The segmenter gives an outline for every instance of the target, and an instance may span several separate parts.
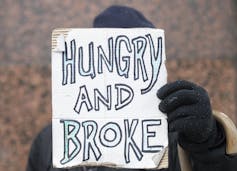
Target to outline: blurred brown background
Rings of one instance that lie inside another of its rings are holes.
[[[169,81],[173,81],[177,79],[186,79],[198,83],[207,89],[211,98],[213,108],[225,112],[237,123],[237,117],[236,113],[237,107],[236,97],[237,97],[236,85],[237,71],[236,66],[237,62],[237,49],[236,45],[237,41],[237,0],[182,0],[173,1],[151,0],[69,0],[62,1],[58,0],[42,0],[38,1],[34,0],[0,0],[0,115],[0,170],[16,171],[25,169],[28,153],[33,139],[36,135],[45,125],[51,121],[51,43],[51,32],[54,28],[61,27],[91,27],[94,16],[110,5],[115,4],[127,5],[135,8],[139,10],[158,27],[166,30],[166,44],[167,64],[169,75]]]

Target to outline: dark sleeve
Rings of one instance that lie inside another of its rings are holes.
[[[63,169],[57,168],[53,168],[52,163],[52,124],[50,124],[44,128],[36,137],[32,144],[28,159],[27,168],[26,166],[26,171],[96,171],[96,169],[92,169],[84,167],[78,167],[67,169],[61,168]]]
[[[27,166],[26,171],[49,171],[51,167],[51,161],[52,143],[52,125],[50,124],[41,131],[34,140],[29,154]]]
[[[224,131],[220,125],[219,123],[218,125],[218,130],[220,134],[219,138],[213,146],[204,151],[198,152],[190,152],[191,162],[192,160],[193,171],[236,171],[237,165],[237,155],[233,155],[231,156],[226,154],[225,151],[226,147],[226,143],[225,138]]]

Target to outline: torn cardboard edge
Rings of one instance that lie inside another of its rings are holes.
[[[159,163],[159,165],[155,168],[145,169],[148,170],[153,169],[151,170],[158,169],[156,170],[168,168],[169,163],[168,160],[168,150],[169,150],[167,146],[166,148],[164,148],[162,157],[161,158],[156,156],[155,154],[153,159],[154,163]],[[64,167],[64,169],[71,168],[86,166],[95,166],[93,167],[99,166],[103,166],[112,168],[116,168],[120,169],[125,168],[120,166],[119,166],[115,164],[107,162],[101,163],[97,164],[99,163],[93,162],[95,163],[90,162],[90,163],[85,162],[81,164],[76,166],[77,165],[71,166],[73,167],[67,166],[69,167]],[[53,165],[54,168],[57,168],[57,166]]]
[[[60,28],[58,29],[54,29],[52,33],[52,36],[51,47],[53,51],[61,51],[65,48],[63,47],[65,46],[61,47],[59,42],[63,40],[64,41],[68,34],[71,29],[72,28]]]

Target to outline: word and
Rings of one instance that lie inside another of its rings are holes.
[[[94,97],[94,102],[92,105],[91,98],[89,95],[89,94],[86,86],[84,85],[79,87],[79,91],[78,96],[76,103],[73,110],[79,114],[83,106],[84,105],[88,112],[92,110],[93,108],[95,111],[99,111],[101,107],[100,108],[100,103],[104,105],[108,111],[111,110],[112,106],[112,88],[111,85],[106,86],[106,95],[103,95],[99,90],[98,88],[94,89],[93,95],[92,97]],[[114,106],[115,110],[117,110],[121,109],[129,104],[133,100],[134,94],[133,89],[127,85],[125,84],[115,84],[114,86],[116,90],[116,92],[113,96],[116,100],[117,101],[115,105]],[[93,106],[94,103],[94,108]]]
[[[164,146],[159,144],[159,127],[162,127],[161,119],[146,119],[142,120],[136,119],[124,119],[121,123],[115,122],[106,122],[102,124],[93,120],[87,120],[80,122],[73,120],[61,120],[60,123],[63,124],[64,134],[64,150],[63,157],[60,161],[61,164],[65,164],[69,162],[75,158],[81,153],[82,161],[90,161],[94,159],[98,162],[102,157],[103,151],[112,150],[116,147],[120,145],[124,147],[124,154],[121,153],[124,157],[125,162],[128,163],[132,162],[131,154],[133,151],[133,156],[135,156],[138,161],[142,160],[144,153],[156,153],[162,150]],[[83,132],[83,136],[77,136],[81,130]],[[139,137],[134,135],[139,132]],[[142,141],[138,141],[138,137],[142,139]]]

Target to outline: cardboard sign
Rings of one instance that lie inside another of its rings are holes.
[[[162,168],[167,167],[167,155],[164,160],[164,154],[167,153],[168,140],[167,133],[167,123],[166,116],[158,110],[159,99],[156,97],[156,93],[159,88],[167,82],[167,74],[165,64],[165,48],[164,31],[159,29],[138,28],[134,29],[103,29],[58,29],[53,32],[52,47],[52,100],[53,116],[52,120],[53,124],[53,165],[60,168],[77,166],[82,165],[102,165],[114,167],[137,168]]]

